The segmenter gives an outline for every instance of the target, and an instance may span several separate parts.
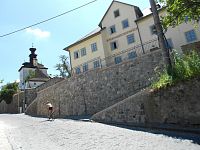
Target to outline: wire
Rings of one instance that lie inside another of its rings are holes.
[[[76,10],[86,6],[95,2],[99,0],[94,0],[92,1],[87,3],[75,8],[63,13],[58,15],[45,20],[39,22],[31,25],[29,26],[27,26],[25,27],[14,31],[0,36],[0,38],[13,34],[24,30],[31,27],[44,23],[59,17],[69,13]]]

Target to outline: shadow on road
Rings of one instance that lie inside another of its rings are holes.
[[[166,130],[162,129],[155,129],[147,128],[133,127],[122,125],[110,125],[113,126],[121,128],[124,128],[129,130],[138,131],[145,132],[153,134],[162,135],[169,137],[176,138],[174,139],[186,140],[190,140],[195,144],[196,144],[200,145],[200,136],[199,134],[186,132]]]

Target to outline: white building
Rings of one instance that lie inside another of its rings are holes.
[[[159,46],[154,23],[152,13],[147,14],[143,15],[143,14],[139,7],[129,4],[117,1],[113,1],[109,7],[101,20],[99,24],[99,28],[95,30],[86,36],[82,38],[78,41],[68,46],[64,50],[69,52],[71,60],[71,66],[75,75],[89,70],[120,63],[122,62],[131,60],[141,55],[160,49]],[[200,48],[200,26],[194,29],[194,25],[190,23],[184,23],[174,28],[169,28],[165,34],[169,49],[170,48],[176,49],[180,52],[188,50]],[[159,16],[164,16],[166,12],[165,8],[161,8],[159,11]]]
[[[49,75],[48,77],[47,70],[49,68],[43,67],[45,66],[37,62],[37,55],[35,54],[36,48],[30,48],[31,54],[29,55],[30,61],[28,62],[23,63],[21,68],[19,69],[20,75],[19,89],[24,90],[22,89],[34,88],[44,83],[48,80],[49,80]]]

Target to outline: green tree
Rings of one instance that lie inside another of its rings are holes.
[[[60,63],[56,64],[55,68],[60,72],[60,76],[63,77],[69,77],[67,78],[71,77],[71,70],[69,62],[69,58],[64,55],[61,55],[60,57],[59,55]]]
[[[18,89],[18,83],[14,82],[15,83],[9,83],[3,86],[0,92],[0,101],[4,100],[7,104],[10,104],[12,102],[12,98],[15,93],[17,93]]]
[[[195,22],[193,23],[198,23],[200,18],[200,0],[157,0],[162,3],[166,6],[166,8],[168,13],[166,17],[164,17],[162,21],[163,21],[163,27],[166,28],[170,26],[174,27],[184,22],[191,21]]]
[[[30,79],[35,77],[35,71],[30,70],[28,74],[25,79],[25,86],[27,82],[28,83],[28,87],[31,88],[30,85],[29,79],[30,81]]]

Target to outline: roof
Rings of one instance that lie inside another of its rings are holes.
[[[85,36],[80,39],[74,43],[63,49],[64,50],[69,51],[69,47],[70,48],[82,42],[95,36],[101,33],[101,31],[105,28],[102,29],[99,27],[97,28]]]
[[[143,19],[148,17],[152,15],[152,12],[148,12],[148,10],[146,9],[143,11],[147,14],[145,16],[141,17],[134,21],[137,21],[135,22],[139,21],[143,20]],[[163,7],[157,10],[159,11],[159,12],[165,9],[167,7]],[[149,7],[149,9],[150,9],[150,8]]]
[[[51,78],[45,74],[37,67],[35,71],[35,76],[32,78],[28,80],[30,81],[41,81],[45,82]]]
[[[118,1],[113,0],[109,7],[108,8],[106,12],[102,18],[99,24],[99,27],[103,27],[102,26],[101,24],[106,15],[110,9],[114,2],[115,2],[126,5],[133,7],[138,11],[140,11],[137,13],[140,13],[141,17],[143,15],[139,8],[138,6],[137,8],[137,6],[126,3]]]
[[[32,65],[30,62],[26,62],[22,64],[23,66],[19,68],[21,69],[17,70],[20,72],[22,68],[37,68],[38,67],[40,69],[49,69],[43,66],[45,65],[43,65],[39,63],[38,62],[37,66]]]
[[[41,71],[40,68],[37,67],[35,71],[35,77],[38,78],[49,78],[49,76],[48,76]]]

